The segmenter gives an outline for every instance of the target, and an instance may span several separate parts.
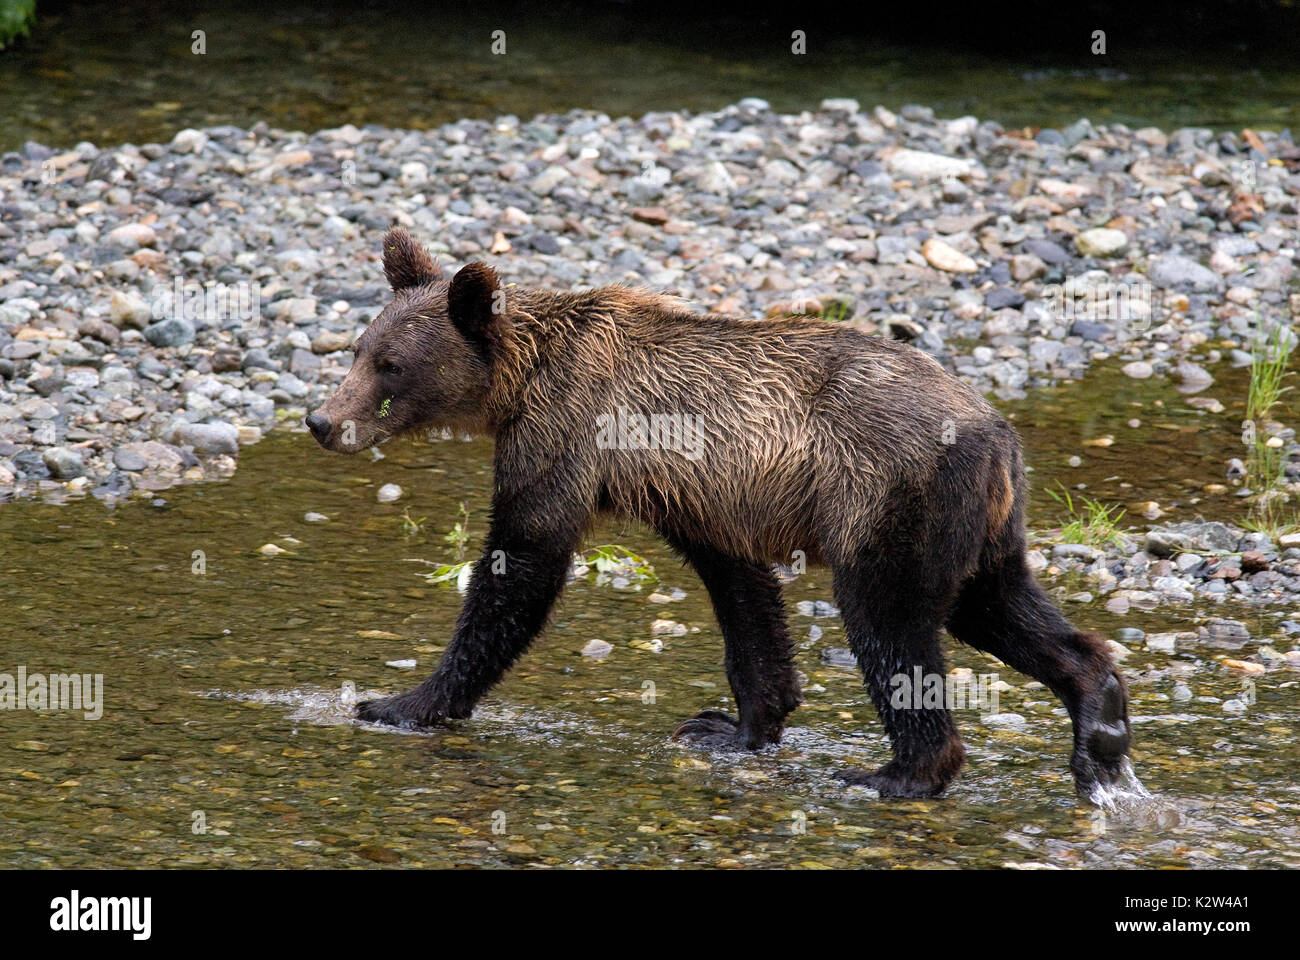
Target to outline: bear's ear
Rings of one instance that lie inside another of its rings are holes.
[[[387,232],[383,240],[383,261],[384,271],[392,289],[396,291],[429,283],[437,279],[440,272],[438,267],[423,248],[414,241],[404,228],[396,227]]]
[[[472,342],[489,343],[494,342],[502,320],[504,301],[496,272],[484,262],[471,262],[456,273],[449,285],[447,297],[449,319],[460,333]]]

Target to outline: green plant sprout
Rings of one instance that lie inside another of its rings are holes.
[[[464,561],[466,545],[470,539],[469,526],[470,515],[466,502],[460,502],[460,518],[453,527],[444,537],[444,541],[455,546],[458,560]]]
[[[579,558],[582,565],[595,568],[598,573],[604,573],[613,576],[625,576],[630,579],[643,580],[655,579],[656,575],[653,566],[643,557],[632,552],[622,545],[607,544],[592,548],[590,554]]]
[[[1282,383],[1293,374],[1287,370],[1291,352],[1291,333],[1285,325],[1277,324],[1267,337],[1257,338],[1253,344],[1246,412],[1251,444],[1247,459],[1247,473],[1259,491],[1242,525],[1249,530],[1264,533],[1274,540],[1300,526],[1300,516],[1294,508],[1286,508],[1291,496],[1282,488],[1285,467],[1282,446],[1271,438],[1263,427],[1283,396],[1293,388]]]
[[[1079,543],[1100,547],[1121,542],[1123,537],[1116,526],[1126,513],[1121,506],[1107,507],[1100,502],[1086,497],[1079,497],[1077,505],[1069,490],[1058,482],[1059,490],[1047,489],[1048,495],[1066,507],[1069,519],[1062,527],[1061,536],[1063,543]]]
[[[410,516],[409,507],[405,509],[401,518],[401,525],[403,532],[407,535],[414,535],[422,532],[427,520],[427,517],[415,518]]]

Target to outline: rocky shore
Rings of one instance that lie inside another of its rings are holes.
[[[1300,308],[1294,263],[1300,192],[1300,151],[1287,133],[1135,130],[1080,121],[1063,130],[1013,131],[969,117],[941,121],[924,107],[864,110],[851,100],[825,101],[815,113],[777,115],[762,101],[746,100],[712,114],[659,113],[615,120],[591,112],[454,123],[428,132],[346,127],[306,135],[256,127],[180,131],[170,143],[52,150],[35,142],[0,157],[0,497],[131,496],[234,471],[240,449],[281,422],[295,423],[346,374],[351,340],[388,298],[378,260],[380,234],[394,222],[405,225],[449,266],[485,257],[512,283],[563,287],[628,282],[678,294],[700,309],[731,313],[810,312],[915,343],[980,389],[1008,398],[1049,381],[1081,376],[1099,358],[1118,357],[1129,376],[1198,380],[1207,362],[1249,362],[1250,342]],[[1173,562],[1174,570],[1108,571],[1128,554],[1044,556],[1045,562],[1126,578],[1187,579],[1190,594],[1300,590],[1300,550],[1228,531],[1214,551],[1264,553],[1269,567],[1227,575],[1177,558],[1200,551],[1150,552],[1151,563]],[[1300,457],[1290,431],[1287,454]]]
[[[1074,543],[1039,543],[1028,552],[1030,568],[1052,579],[1068,576],[1074,585],[1063,589],[1063,599],[1070,603],[1102,602],[1107,610],[1118,616],[1165,607],[1203,607],[1231,600],[1243,610],[1276,604],[1288,609],[1279,614],[1279,628],[1287,634],[1300,635],[1300,534],[1283,535],[1276,544],[1265,533],[1244,531],[1220,522],[1189,521],[1153,527],[1141,536],[1124,535],[1103,547]],[[1300,649],[1290,659],[1290,665],[1300,666]]]

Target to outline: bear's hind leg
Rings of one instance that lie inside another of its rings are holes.
[[[1126,686],[1099,636],[1076,630],[1060,613],[1025,566],[1022,554],[1017,552],[998,562],[986,563],[963,589],[947,628],[958,640],[991,655],[1048,686],[1066,706],[1074,726],[1074,747],[1070,766],[1079,792],[1086,796],[1099,786],[1113,785],[1124,776],[1130,737]]]
[[[672,737],[716,749],[757,749],[780,741],[785,716],[801,702],[794,665],[792,646],[786,627],[779,583],[769,567],[726,556],[711,548],[674,544],[696,570],[708,590],[724,637],[726,672],[738,707],[738,720],[716,710],[705,711],[679,725]]]
[[[838,775],[847,782],[876,789],[882,797],[930,797],[938,795],[957,776],[966,755],[943,694],[946,673],[939,637],[942,597],[931,596],[924,581],[908,583],[907,566],[898,558],[888,558],[868,569],[836,569],[836,593],[849,643],[858,660],[866,686],[892,744],[893,759],[875,771],[847,770]],[[912,576],[924,577],[924,571],[913,571]]]

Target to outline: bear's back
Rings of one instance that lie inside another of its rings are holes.
[[[522,399],[519,436],[545,437],[550,449],[561,448],[588,465],[606,508],[665,529],[677,523],[683,536],[703,537],[753,559],[787,556],[792,544],[809,549],[811,524],[831,510],[852,517],[852,526],[871,523],[875,511],[902,485],[925,483],[940,469],[949,435],[1002,422],[985,400],[920,350],[821,321],[797,318],[754,320],[692,313],[666,298],[614,287],[611,294],[554,295],[547,314],[533,315],[543,334],[536,343],[535,366]]]

